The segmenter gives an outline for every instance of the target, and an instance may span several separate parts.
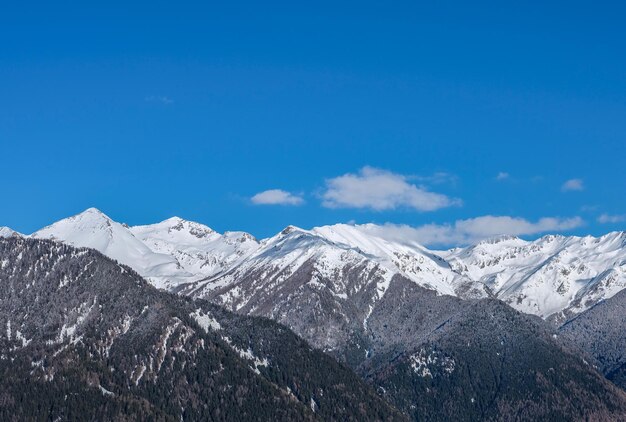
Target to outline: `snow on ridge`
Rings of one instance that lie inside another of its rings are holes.
[[[580,313],[588,307],[586,298],[605,299],[626,287],[626,232],[612,232],[600,237],[547,235],[533,241],[528,241],[512,236],[498,236],[472,245],[443,252],[432,251],[410,239],[393,239],[383,236],[374,224],[355,225],[341,224],[318,227],[307,230],[290,225],[274,236],[259,241],[246,232],[227,232],[221,234],[204,225],[174,217],[155,224],[129,227],[116,222],[94,207],[62,220],[33,233],[31,237],[53,239],[81,247],[93,248],[131,267],[157,287],[169,290],[200,283],[198,289],[227,289],[223,296],[238,300],[238,308],[244,305],[247,299],[240,297],[235,284],[240,276],[257,269],[259,277],[270,277],[272,283],[280,283],[309,261],[314,263],[314,273],[310,282],[318,282],[320,288],[327,288],[339,300],[346,300],[350,294],[340,283],[342,269],[367,261],[383,275],[376,291],[383,295],[393,274],[400,274],[422,286],[442,294],[455,295],[471,284],[478,287],[478,298],[485,285],[498,297],[519,310],[545,317],[568,308]],[[0,237],[15,233],[9,228],[0,228]],[[319,277],[326,280],[337,280],[337,286],[319,282]]]
[[[445,257],[457,271],[487,284],[498,297],[520,311],[546,317],[569,308],[570,312],[578,313],[585,310],[599,299],[610,297],[626,286],[626,242],[622,238],[623,234],[618,231],[599,237],[587,236],[583,237],[555,235],[547,235],[533,241],[525,241],[494,243],[482,243],[465,248],[450,251]],[[601,277],[605,272],[614,270],[614,277]]]
[[[0,238],[7,238],[15,236],[23,237],[24,236],[20,233],[8,227],[4,226],[0,226]]]
[[[145,243],[134,236],[127,226],[116,222],[100,211],[94,208],[90,208],[79,214],[59,221],[32,234],[33,238],[51,239],[70,244],[74,246],[92,248],[134,269],[140,274],[150,280],[158,287],[166,288],[170,286],[172,281],[177,282],[186,281],[193,277],[193,274],[186,272],[172,255],[153,252]]]

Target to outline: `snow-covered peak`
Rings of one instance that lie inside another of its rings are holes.
[[[1,226],[0,229],[0,238],[7,237],[17,236],[21,236],[21,234],[15,231],[10,228],[5,226]]]
[[[483,240],[476,244],[481,246],[488,245],[496,245],[505,246],[525,244],[525,241],[516,236],[510,235],[500,235]]]
[[[284,236],[289,235],[295,232],[304,233],[311,233],[308,231],[293,225],[290,225],[286,227],[279,233],[279,236]]]
[[[131,227],[130,230],[136,238],[140,240],[154,252],[171,255],[188,272],[194,275],[194,281],[221,273],[254,251],[259,247],[259,242],[250,234],[243,232],[227,232],[223,235],[200,223],[185,220],[178,217],[174,217],[155,224]]]
[[[98,250],[104,250],[117,234],[125,238],[130,235],[123,226],[115,222],[102,212],[95,208],[90,208],[82,212],[56,222],[30,235],[36,238],[45,238],[63,241],[79,246],[91,247]]]
[[[32,234],[30,237],[56,240],[79,247],[93,248],[114,259],[133,268],[142,275],[150,279],[160,287],[169,286],[172,280],[184,281],[192,275],[182,269],[176,259],[168,255],[153,252],[145,243],[135,237],[128,227],[116,222],[100,211],[94,208],[89,208],[81,213],[59,221]]]
[[[442,254],[457,272],[484,283],[500,298],[519,310],[546,317],[569,308],[574,312],[580,312],[591,306],[599,299],[609,297],[626,286],[626,236],[621,232],[613,232],[601,237],[548,235],[533,241],[514,240],[492,243],[483,242],[466,248],[458,249]]]
[[[240,231],[226,231],[222,236],[225,242],[237,243],[241,243],[250,242],[258,243],[257,239],[252,235],[246,232]]]
[[[471,281],[465,277],[453,272],[447,262],[412,239],[389,239],[384,237],[385,230],[374,224],[357,225],[341,224],[317,227],[311,231],[316,234],[337,244],[347,245],[383,264],[389,265],[397,272],[425,287],[433,289],[442,294],[456,295],[455,291],[462,285],[466,288]],[[474,294],[482,295],[477,290]]]
[[[401,241],[397,239],[389,239],[384,236],[384,230],[379,226],[370,223],[362,225],[338,224],[326,226],[316,227],[311,231],[332,241],[352,246],[372,255],[388,255],[399,250],[422,253],[426,249],[416,242],[411,242],[408,238]]]
[[[596,243],[606,245],[613,245],[619,247],[626,247],[626,231],[614,231],[616,232],[611,232],[607,234],[596,239],[592,238]]]
[[[190,243],[192,244],[201,243],[208,238],[212,238],[220,236],[215,231],[207,226],[194,222],[185,220],[179,217],[173,217],[161,222],[149,225],[132,226],[130,229],[132,233],[141,238],[149,237],[154,238],[158,238],[178,243]]]

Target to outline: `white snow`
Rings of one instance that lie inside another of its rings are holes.
[[[221,330],[221,326],[219,322],[215,318],[210,315],[205,313],[199,308],[189,315],[196,320],[196,321],[204,331],[208,333],[210,329],[216,331]]]
[[[131,267],[157,287],[170,290],[179,287],[181,293],[203,296],[219,289],[221,303],[235,310],[243,308],[253,295],[278,286],[309,262],[313,266],[309,286],[319,290],[327,289],[339,302],[363,291],[366,285],[348,286],[342,275],[347,268],[362,268],[365,276],[377,281],[369,308],[371,313],[377,301],[384,296],[394,275],[400,274],[426,288],[434,290],[439,294],[454,295],[471,285],[473,298],[487,296],[485,285],[497,296],[520,311],[546,317],[567,309],[573,312],[581,312],[599,300],[606,299],[626,287],[626,232],[614,232],[598,238],[582,237],[547,236],[531,242],[509,236],[497,237],[471,246],[442,252],[429,250],[411,239],[388,239],[381,237],[379,226],[338,224],[305,230],[291,226],[272,237],[259,241],[245,232],[218,233],[206,226],[176,217],[155,224],[131,227],[115,222],[98,210],[91,208],[82,213],[55,223],[31,235],[38,238],[50,238],[76,245],[93,248]],[[251,274],[257,281],[245,290],[237,283]],[[62,280],[59,287],[65,286],[68,280]],[[0,233],[9,233],[9,229],[1,229]],[[362,323],[367,327],[367,315]]]
[[[116,395],[112,392],[106,389],[100,385],[99,384],[99,388],[101,392],[104,396],[114,396]]]
[[[512,237],[505,237],[488,240],[466,248],[458,249],[442,254],[457,271],[484,283],[501,299],[520,311],[546,317],[567,308],[573,312],[580,312],[588,308],[587,301],[591,304],[600,299],[609,298],[626,286],[626,232],[614,232],[601,237],[571,237],[548,235],[534,241],[526,241]]]
[[[79,214],[59,221],[32,234],[33,238],[45,238],[64,242],[75,246],[93,248],[114,259],[133,268],[140,274],[149,279],[158,287],[166,287],[173,281],[191,280],[194,276],[182,269],[176,259],[170,255],[153,252],[148,246],[134,236],[130,230],[122,224],[115,222],[95,208],[91,208]]]
[[[24,236],[8,227],[4,226],[0,226],[0,238],[6,237],[19,236]]]
[[[415,374],[421,377],[427,377],[434,378],[430,368],[439,367],[447,374],[451,374],[455,370],[456,362],[451,357],[443,356],[439,353],[435,352],[428,352],[424,349],[420,349],[419,351],[409,356],[410,365]]]
[[[255,373],[260,374],[258,367],[267,367],[270,363],[267,358],[260,359],[254,354],[251,348],[245,350],[234,345],[231,340],[227,337],[221,337],[233,350],[237,352],[240,357],[251,362],[252,365],[251,368]]]
[[[174,258],[181,268],[192,276],[179,281],[189,282],[216,275],[233,266],[258,249],[259,244],[253,236],[243,232],[227,232],[222,235],[201,224],[184,220],[177,217],[174,217],[156,224],[131,227],[129,231],[155,253],[169,255]]]
[[[359,226],[355,225],[337,224],[337,225],[317,227],[311,231],[336,244],[345,245],[367,256],[386,268],[393,273],[399,273],[414,281],[422,286],[435,290],[441,294],[454,295],[453,281],[460,276],[450,271],[449,267],[432,258],[432,253],[417,243],[405,244],[390,241],[374,235],[370,229],[374,225],[368,224]],[[386,286],[381,284],[380,289],[386,290]]]

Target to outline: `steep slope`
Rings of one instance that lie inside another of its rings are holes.
[[[62,241],[71,245],[96,249],[107,256],[131,267],[143,276],[147,278],[157,287],[166,289],[180,282],[194,280],[194,274],[187,272],[172,255],[154,252],[140,240],[135,237],[127,227],[112,220],[100,211],[94,208],[90,208],[79,214],[59,221],[32,234],[30,237]]]
[[[359,301],[358,319],[361,325],[366,324],[368,311],[383,294],[390,280],[394,275],[399,274],[426,288],[434,290],[439,294],[460,295],[464,297],[483,297],[487,294],[480,283],[476,284],[467,278],[453,272],[444,260],[418,245],[407,246],[368,235],[355,226],[337,225],[316,228],[310,231],[290,226],[274,237],[263,240],[257,248],[225,271],[197,282],[181,286],[177,291],[183,294],[207,298],[220,303],[231,309],[246,312],[256,311],[266,313],[277,296],[287,295],[304,286],[328,297],[328,301],[341,303],[353,297]],[[275,308],[270,311],[271,317],[279,319],[280,310]]]
[[[586,311],[576,316],[564,324],[560,329],[561,335],[587,352],[600,371],[609,379],[619,386],[626,390],[626,291],[622,291],[611,298],[600,302]]]
[[[240,313],[265,316],[297,328],[298,333],[308,332],[304,337],[317,347],[329,350],[347,341],[352,335],[355,326],[364,327],[370,314],[376,303],[384,295],[395,270],[370,258],[364,253],[348,245],[337,244],[312,232],[289,226],[273,238],[267,239],[256,253],[224,274],[195,283],[183,286],[179,293],[198,298],[205,298]]]
[[[598,238],[590,237],[569,237],[549,235],[531,242],[512,237],[502,237],[481,242],[468,248],[456,249],[442,255],[456,271],[488,286],[495,295],[518,310],[546,318],[552,315],[553,319],[561,321],[572,315],[583,311],[599,301],[611,297],[626,286],[626,232],[614,232]]]
[[[346,245],[363,252],[392,271],[405,277],[426,288],[434,290],[442,294],[455,295],[466,298],[471,297],[475,298],[488,297],[489,295],[482,283],[477,283],[465,276],[454,272],[446,261],[437,255],[411,239],[406,239],[401,242],[382,238],[377,233],[379,227],[372,224],[358,225],[337,224],[337,225],[317,227],[311,231],[337,244]]]
[[[268,320],[235,315],[204,301],[195,302],[154,289],[133,271],[90,249],[78,249],[51,241],[13,237],[0,240],[0,323],[3,329],[0,335],[0,418],[4,420],[75,420],[149,420],[386,420],[402,418],[381,400],[350,371],[322,353],[314,350],[287,329]]]

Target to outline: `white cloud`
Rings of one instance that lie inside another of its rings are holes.
[[[562,186],[561,189],[563,192],[574,191],[580,191],[584,190],[583,180],[579,179],[569,179],[571,180],[567,180]]]
[[[495,179],[499,181],[505,180],[509,178],[510,177],[509,173],[505,172],[499,172],[496,177]]]
[[[408,182],[409,177],[384,170],[366,166],[360,170],[358,174],[349,173],[338,177],[326,180],[326,190],[322,193],[323,206],[330,208],[367,208],[379,211],[395,209],[401,207],[407,207],[422,211],[432,211],[442,208],[461,204],[460,200],[451,198],[442,194],[431,192],[421,186],[417,186]]]
[[[564,218],[545,217],[533,222],[517,217],[488,215],[464,220],[458,220],[452,224],[429,224],[416,227],[388,223],[383,225],[364,225],[362,229],[385,239],[406,243],[416,242],[428,246],[453,246],[471,244],[484,239],[500,235],[513,235],[517,236],[530,235],[549,232],[567,231],[581,226],[585,223],[580,217]]]
[[[626,221],[626,214],[620,215],[611,215],[604,213],[603,214],[599,216],[597,220],[598,222],[603,224],[610,223],[615,223],[622,222]]]
[[[300,196],[288,192],[280,189],[271,189],[258,193],[251,198],[252,203],[259,205],[300,205],[304,203],[304,199]]]

